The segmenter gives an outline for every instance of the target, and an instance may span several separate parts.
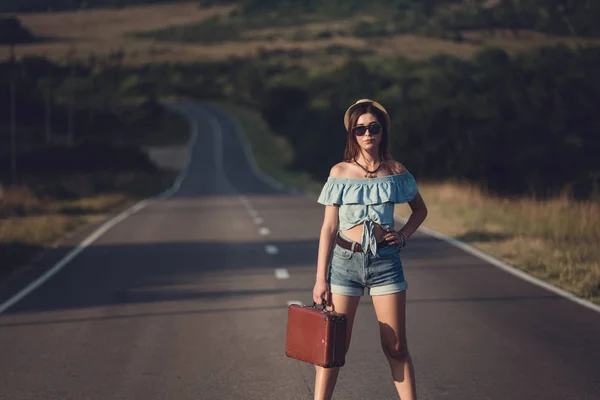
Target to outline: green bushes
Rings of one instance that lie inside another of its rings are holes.
[[[295,153],[288,167],[308,172],[320,180],[325,179],[331,166],[342,159],[346,139],[342,121],[343,112],[355,100],[366,97],[380,100],[390,112],[393,121],[391,141],[392,154],[422,179],[451,179],[468,180],[496,194],[550,196],[568,189],[579,198],[593,196],[600,184],[600,118],[595,106],[600,103],[600,78],[596,72],[600,61],[600,48],[571,48],[556,45],[511,56],[501,49],[489,48],[480,52],[471,60],[442,55],[420,62],[403,59],[373,59],[367,64],[355,59],[326,73],[296,66],[293,70],[269,58],[172,67],[189,82],[185,92],[197,98],[219,98],[253,107],[260,111],[272,130],[288,139]]]
[[[156,168],[144,152],[134,145],[119,145],[107,142],[85,142],[74,146],[45,146],[24,151],[19,154],[18,161],[21,175],[37,176],[52,175],[75,171],[79,173],[88,173],[112,171],[122,171],[157,172]],[[9,156],[0,159],[0,170],[9,171]]]
[[[269,90],[262,105],[263,114],[273,130],[287,136],[292,143],[295,153],[292,167],[309,171],[320,180],[326,177],[330,166],[341,159],[345,134],[341,120],[345,108],[358,98],[369,97],[381,101],[390,112],[393,120],[391,146],[393,155],[424,179],[466,179],[482,185],[493,192],[504,194],[532,194],[538,196],[554,195],[568,187],[576,196],[585,197],[592,195],[600,183],[600,142],[597,133],[600,128],[600,118],[594,109],[600,100],[600,81],[594,71],[600,59],[600,49],[592,48],[576,51],[560,46],[511,57],[500,49],[488,49],[479,53],[471,62],[448,56],[437,56],[425,62],[409,62],[401,59],[396,66],[374,63],[369,66],[354,61],[325,76],[320,76],[293,88],[277,87]]]
[[[233,59],[223,62],[154,66],[126,69],[116,63],[102,70],[79,67],[74,73],[79,79],[94,81],[98,103],[93,96],[80,96],[74,125],[88,127],[92,137],[107,129],[101,121],[109,121],[109,126],[128,127],[128,118],[142,118],[153,111],[140,111],[142,115],[114,113],[111,109],[124,93],[153,101],[165,95],[181,95],[203,99],[223,99],[253,107],[260,111],[273,130],[289,139],[295,153],[289,167],[308,172],[318,179],[326,178],[331,166],[342,158],[345,135],[341,118],[346,107],[357,99],[368,97],[382,102],[390,112],[393,120],[391,143],[392,154],[423,179],[466,179],[499,194],[531,194],[542,197],[569,190],[579,197],[593,196],[600,184],[600,117],[596,111],[600,100],[600,80],[597,69],[600,64],[600,48],[584,47],[573,49],[564,46],[546,47],[511,56],[501,49],[490,48],[479,52],[471,61],[444,54],[422,62],[390,58],[364,57],[362,62],[345,48],[332,46],[324,51],[351,60],[342,66],[324,72],[299,64],[289,68],[289,57],[303,58],[305,53],[295,49],[262,50],[252,59]],[[22,63],[26,82],[19,82],[19,104],[26,105],[17,109],[19,125],[43,125],[43,89],[32,76],[52,75],[59,86],[70,76],[69,71],[29,60]],[[68,96],[63,93],[62,102],[54,104],[52,124],[63,133],[66,129]],[[8,144],[8,103],[5,95],[0,100],[0,140]],[[395,11],[410,14],[418,21],[418,12],[410,1]],[[0,78],[0,86],[7,88],[8,80]],[[85,124],[85,115],[97,122]],[[128,140],[117,128],[119,140]],[[0,73],[7,70],[0,64]],[[274,18],[265,14],[261,18]]]

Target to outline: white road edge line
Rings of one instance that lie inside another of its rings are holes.
[[[500,269],[528,282],[543,288],[567,299],[600,313],[600,306],[579,297],[571,293],[533,276],[492,256],[477,249],[472,246],[427,227],[421,226],[418,231],[434,237],[461,249],[466,252],[482,260],[487,262]],[[396,219],[404,223],[408,220],[402,216],[395,215]]]
[[[240,200],[247,209],[249,210],[252,208],[248,199],[245,195],[239,195],[239,198]],[[225,174],[223,170],[223,175]],[[231,187],[231,184],[230,185]]]
[[[223,138],[221,126],[216,117],[209,112],[203,110],[205,115],[208,117],[208,121],[212,128],[211,130],[214,138],[215,164],[216,171],[220,177],[231,190],[237,195],[238,199],[248,210],[252,209],[247,197],[241,194],[231,183],[227,177],[224,167],[223,162],[224,157],[223,152]]]
[[[550,291],[556,294],[592,310],[600,313],[600,306],[579,297],[573,294],[532,276],[520,270],[469,245],[426,227],[422,226],[417,230],[424,233],[444,241],[465,251],[470,254],[499,268],[519,278]],[[284,185],[260,170],[253,156],[247,137],[242,134],[243,128],[238,120],[232,117],[237,128],[236,131],[241,139],[247,155],[253,165],[253,169],[262,179],[278,190],[285,187]],[[313,199],[317,198],[318,194],[306,190],[303,196]],[[406,221],[406,219],[395,214],[395,218]]]
[[[289,279],[290,275],[287,269],[283,268],[276,268],[274,272],[275,272],[275,277],[278,279]]]
[[[215,141],[215,152],[216,156],[215,163],[217,172],[229,188],[233,192],[237,195],[238,199],[246,208],[252,218],[258,217],[258,212],[253,208],[249,199],[235,188],[235,187],[228,179],[224,168],[223,139],[223,135],[221,126],[214,114],[208,111],[209,107],[202,107],[204,108],[203,112],[207,115],[209,123],[212,127],[212,130]],[[239,138],[240,134],[236,133]],[[253,160],[250,161],[252,165]]]
[[[142,209],[148,204],[149,200],[155,198],[159,199],[168,198],[178,191],[182,182],[185,178],[191,161],[191,156],[197,137],[198,128],[196,120],[173,106],[174,110],[183,114],[189,120],[192,127],[192,136],[188,145],[188,159],[185,167],[172,187],[159,195],[143,200],[106,222],[88,237],[43,275],[5,302],[0,305],[0,315],[59,271],[87,247],[114,226],[129,216]],[[526,273],[469,245],[426,227],[420,226],[419,231],[442,240],[467,252],[511,274],[592,310],[600,313],[600,306],[572,294]],[[253,170],[267,183],[277,189],[281,189],[283,185],[264,173],[259,169],[253,156],[246,137],[242,135],[239,130],[235,129],[252,164]],[[214,121],[214,117],[209,114],[209,123],[217,128],[219,140],[222,136],[220,125]],[[224,173],[223,178],[232,189],[239,194],[227,179]],[[218,163],[222,172],[222,151]],[[305,194],[306,197],[313,198],[317,195],[313,193]],[[407,220],[397,215],[395,217],[402,221]],[[239,121],[234,119],[235,124],[239,127]]]
[[[82,241],[58,262],[42,275],[22,289],[16,294],[0,305],[0,314],[1,314],[24,298],[62,269],[80,253],[113,227],[123,220],[146,207],[152,199],[164,199],[170,197],[180,189],[181,184],[187,175],[198,134],[198,130],[197,121],[184,114],[190,122],[191,137],[188,142],[187,158],[184,167],[178,176],[171,188],[155,196],[150,197],[139,202],[107,221]],[[176,112],[182,112],[174,107],[169,107]]]
[[[253,173],[266,183],[272,187],[277,190],[287,190],[284,184],[276,180],[261,170],[257,163],[251,148],[250,144],[246,135],[241,133],[244,131],[242,126],[238,119],[233,116],[229,116],[235,126],[234,130],[241,143],[247,158],[250,162]]]
[[[422,226],[418,230],[424,233],[444,241],[465,251],[474,256],[518,277],[583,306],[600,313],[600,306],[579,297],[573,294],[532,276],[520,270],[469,245],[426,227]],[[241,139],[246,152],[253,165],[253,170],[265,181],[275,188],[281,189],[285,187],[284,185],[260,170],[254,158],[246,135],[241,134],[244,130],[239,121],[235,118],[231,117],[236,125],[238,134]],[[304,191],[303,196],[313,199],[316,199],[319,195],[310,191]],[[395,218],[402,220],[407,220],[395,214]],[[292,190],[288,189],[288,192],[295,194]]]

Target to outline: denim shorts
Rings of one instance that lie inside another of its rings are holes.
[[[332,293],[350,296],[363,296],[364,288],[368,288],[369,295],[384,295],[403,291],[407,289],[407,283],[404,278],[403,267],[399,254],[399,246],[387,246],[378,250],[374,256],[371,252],[363,253],[346,249],[336,244],[333,249],[333,253],[328,274],[328,282]],[[339,233],[341,238],[352,243],[352,240]]]

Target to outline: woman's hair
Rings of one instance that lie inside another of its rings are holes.
[[[376,119],[382,126],[382,137],[379,146],[379,152],[383,166],[391,173],[389,162],[393,160],[389,151],[389,128],[387,121],[383,112],[369,103],[364,103],[356,106],[351,112],[349,116],[349,122],[347,134],[347,141],[344,156],[344,161],[349,162],[353,162],[360,152],[360,147],[354,134],[351,129],[355,127],[361,115],[368,113],[375,115]]]

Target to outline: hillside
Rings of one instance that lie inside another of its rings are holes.
[[[183,0],[54,0],[50,1],[46,0],[4,0],[0,5],[0,13],[16,12],[20,13],[70,11],[86,9],[103,8],[122,8],[130,6],[164,3],[181,3]],[[195,3],[200,3],[200,1],[195,1]]]
[[[315,13],[335,17],[346,16],[375,11],[383,16],[379,25],[371,28],[378,34],[424,31],[457,31],[480,29],[523,29],[559,35],[590,37],[600,37],[600,27],[596,23],[600,16],[600,2],[585,0],[574,1],[560,0],[373,0],[367,4],[357,0],[332,0],[325,2],[317,0],[295,0],[283,2],[279,0],[190,0],[186,1],[203,7],[218,5],[237,5],[245,15],[261,13],[290,12],[296,16],[306,13]],[[50,3],[46,0],[4,0],[0,6],[0,13],[14,12],[23,13],[59,11],[76,11],[98,8],[123,8],[132,6],[162,4],[179,4],[187,0],[57,0]]]
[[[373,1],[367,9],[361,3],[333,1],[325,3],[313,1],[287,3],[286,7],[277,6],[280,2],[261,2],[253,0],[240,0],[234,5],[226,5],[224,1],[206,1],[200,2],[169,2],[162,4],[132,6],[121,9],[89,9],[56,13],[32,13],[18,14],[23,26],[44,41],[19,46],[15,49],[17,56],[43,55],[61,63],[67,57],[86,59],[91,55],[102,56],[123,52],[125,65],[137,65],[167,62],[193,62],[197,60],[226,60],[232,57],[239,58],[263,57],[284,62],[288,65],[300,65],[319,69],[340,66],[347,57],[369,61],[375,55],[379,58],[404,57],[420,61],[442,53],[468,59],[487,46],[498,46],[512,54],[536,47],[561,44],[571,47],[600,44],[600,39],[551,33],[545,18],[535,23],[517,25],[502,17],[502,2],[489,2],[480,6],[478,1],[444,1],[383,0]],[[11,48],[0,46],[0,58],[8,57]],[[485,17],[491,21],[489,26],[481,22]],[[96,3],[88,2],[86,7]]]
[[[370,2],[368,8],[354,1],[320,1],[288,2],[241,0],[234,5],[223,4],[200,7],[194,2],[131,6],[126,8],[18,14],[7,27],[41,40],[25,44],[5,39],[0,55],[6,59],[14,43],[18,63],[0,62],[0,87],[3,93],[15,93],[16,117],[11,114],[11,96],[0,96],[0,149],[22,149],[25,142],[51,156],[53,141],[74,143],[92,138],[115,142],[145,140],[146,127],[154,125],[153,108],[123,109],[144,99],[151,105],[161,99],[188,98],[245,106],[283,143],[293,149],[282,168],[320,182],[343,153],[345,137],[339,118],[352,99],[368,97],[380,100],[392,114],[390,151],[424,183],[464,182],[451,204],[441,197],[436,215],[450,218],[440,226],[460,226],[452,217],[473,219],[471,226],[490,228],[483,236],[486,245],[499,243],[529,257],[521,261],[541,277],[566,282],[585,298],[599,297],[597,207],[600,190],[600,118],[596,110],[600,99],[600,40],[589,22],[598,11],[591,2],[555,14],[549,0],[495,1],[441,1],[381,0]],[[499,216],[497,212],[510,199],[514,211]],[[89,177],[103,187],[107,183],[103,175]],[[525,215],[537,216],[528,225],[519,225]],[[8,154],[0,171],[9,172]],[[26,207],[16,200],[15,214]],[[432,186],[428,198],[435,198],[436,186]],[[475,207],[466,202],[474,192]],[[16,171],[23,174],[30,161]],[[553,221],[548,215],[565,217]],[[169,139],[158,131],[159,140]],[[595,221],[588,226],[577,221]]]

